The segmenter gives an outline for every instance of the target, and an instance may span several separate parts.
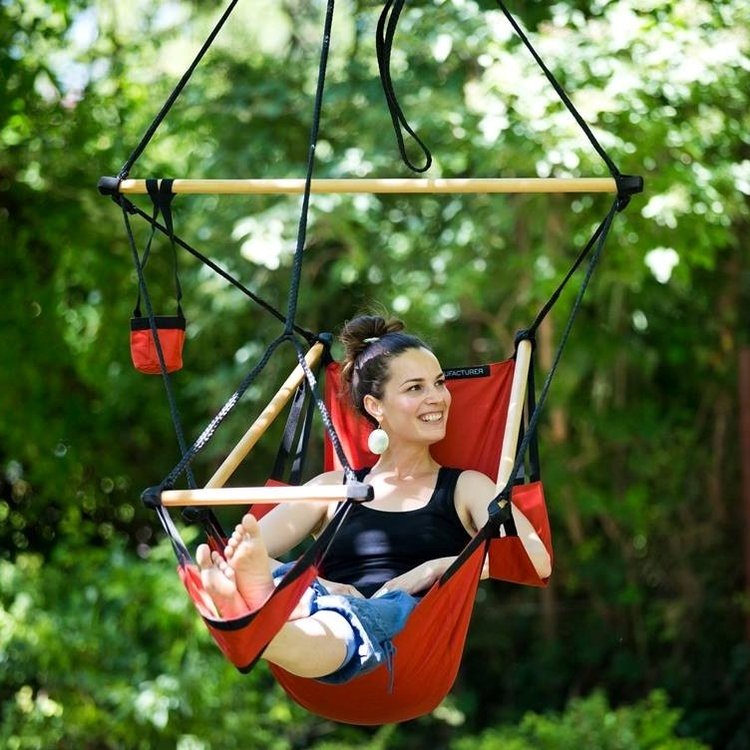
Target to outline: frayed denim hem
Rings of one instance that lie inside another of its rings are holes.
[[[385,664],[390,676],[389,691],[393,684],[393,660],[396,648],[391,641],[403,628],[419,599],[401,591],[394,591],[374,599],[368,599],[330,594],[322,584],[315,580],[305,596],[310,596],[310,614],[323,610],[335,611],[343,616],[349,623],[353,630],[355,641],[354,656],[333,673],[316,679],[324,683],[341,684]],[[281,578],[292,565],[286,564],[276,569],[273,574],[275,579]]]

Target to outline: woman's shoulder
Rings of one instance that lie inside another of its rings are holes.
[[[471,469],[456,469],[459,473],[459,480],[463,485],[495,486],[495,484],[491,478],[482,472]]]
[[[344,480],[344,472],[341,470],[334,470],[332,471],[324,472],[314,477],[305,483],[308,485],[326,485],[341,484]]]
[[[465,499],[469,502],[478,498],[488,501],[496,494],[496,486],[492,479],[485,474],[479,471],[468,469],[470,470],[462,470],[458,478],[456,486],[456,494],[458,500]]]

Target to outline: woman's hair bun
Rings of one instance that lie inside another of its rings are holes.
[[[344,355],[342,363],[342,374],[346,375],[362,352],[376,340],[380,339],[390,333],[403,331],[405,327],[403,322],[395,318],[387,319],[381,316],[373,315],[362,315],[346,322],[340,334],[340,339],[344,347]]]

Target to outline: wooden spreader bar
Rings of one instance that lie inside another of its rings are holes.
[[[618,193],[618,187],[614,177],[600,178],[372,178],[312,179],[311,193],[374,194],[455,194],[522,193]],[[305,185],[305,179],[174,179],[171,192],[179,194],[303,194]],[[147,194],[146,179],[125,179],[119,182],[115,177],[102,177],[99,183],[99,190],[104,194]]]
[[[507,415],[496,484],[496,488],[498,492],[502,491],[510,480],[513,467],[515,463],[519,436],[526,398],[529,371],[531,363],[532,345],[528,339],[523,339],[518,343],[515,360],[515,365],[509,400]]]

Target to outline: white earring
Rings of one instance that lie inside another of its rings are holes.
[[[389,443],[389,436],[382,428],[378,427],[370,433],[368,440],[368,447],[371,452],[376,455],[381,455],[388,449]]]

